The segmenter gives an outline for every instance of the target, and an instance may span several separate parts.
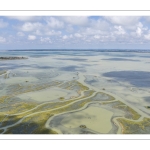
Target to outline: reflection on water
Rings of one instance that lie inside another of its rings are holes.
[[[123,81],[128,82],[133,85],[139,87],[150,87],[150,72],[142,71],[111,71],[113,72],[108,72],[103,74],[103,76],[107,77],[116,78],[118,80],[119,80]]]

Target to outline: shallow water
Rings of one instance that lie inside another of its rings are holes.
[[[66,116],[68,117],[63,116],[64,119],[62,119],[61,124],[66,127],[71,128],[76,128],[82,125],[85,125],[87,129],[88,128],[97,132],[102,133],[107,133],[111,130],[112,126],[110,120],[113,114],[112,112],[105,109],[91,106],[92,107],[88,107],[88,108],[81,111],[72,113],[68,115]]]
[[[117,80],[119,80],[123,81],[128,82],[134,86],[139,87],[150,87],[150,72],[142,71],[115,71],[111,72],[108,72],[103,74],[103,76],[114,78]]]
[[[38,51],[34,51],[6,51],[0,52],[0,55],[5,56],[26,56],[29,58],[25,60],[10,60],[0,61],[0,71],[7,71],[7,74],[1,75],[0,78],[0,95],[2,103],[0,103],[0,107],[8,113],[9,108],[9,104],[11,104],[13,108],[12,112],[17,113],[15,108],[22,107],[23,111],[26,106],[21,107],[20,102],[30,103],[30,99],[34,103],[34,107],[38,107],[39,104],[51,102],[67,102],[71,99],[84,96],[83,91],[86,89],[79,89],[79,85],[75,86],[71,83],[67,83],[68,82],[78,81],[81,84],[88,87],[93,90],[116,95],[117,100],[122,100],[131,107],[145,116],[150,116],[150,110],[145,108],[150,105],[149,96],[150,98],[150,72],[149,61],[150,53],[126,52],[114,52],[90,51],[43,51],[45,50]],[[64,117],[61,123],[67,128],[79,128],[72,131],[75,133],[78,129],[78,133],[80,133],[80,125],[86,125],[89,130],[88,132],[93,133],[92,131],[100,133],[108,133],[112,128],[111,118],[113,113],[106,109],[92,106],[78,112],[70,113],[68,117]],[[52,85],[53,82],[59,82],[60,85],[66,82],[65,86]],[[100,97],[100,101],[105,101],[109,96],[104,97]],[[116,116],[123,115],[118,113]],[[91,119],[86,118],[87,115]],[[44,114],[41,111],[40,115]],[[64,97],[61,100],[60,97]],[[3,100],[6,95],[6,98]]]
[[[31,92],[19,95],[20,96],[16,96],[18,97],[25,100],[28,99],[35,100],[41,102],[54,100],[61,97],[65,97],[67,94],[68,93],[64,91],[66,90],[62,90],[58,88],[52,88],[50,89],[42,90],[34,92]]]

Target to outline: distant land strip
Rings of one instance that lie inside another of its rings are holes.
[[[29,59],[26,57],[16,56],[18,57],[0,57],[0,60],[11,60],[24,59]]]
[[[8,51],[75,51],[73,50],[80,51],[87,51],[102,52],[130,52],[145,53],[150,53],[150,49],[19,49],[21,50],[17,49],[15,50],[5,50]]]

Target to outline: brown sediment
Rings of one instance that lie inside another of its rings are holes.
[[[78,127],[82,128],[86,128],[86,125],[81,125]]]

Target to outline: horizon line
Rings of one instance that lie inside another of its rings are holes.
[[[39,49],[33,48],[29,49],[31,48],[27,49],[2,49],[5,51],[22,51],[20,50],[25,51],[40,50],[65,50],[69,51],[74,50],[82,50],[86,51],[97,50],[103,50],[103,51],[107,50],[105,51],[110,50],[127,50],[125,51],[130,50],[136,51],[138,50],[142,51],[140,50],[149,51],[150,49],[146,49],[142,48],[144,49],[129,48],[125,49],[121,48],[112,48],[114,49],[108,48],[102,48],[104,49],[98,48],[93,49],[83,48],[61,48],[63,49],[59,48],[60,49],[56,48],[43,48],[45,49],[41,48]]]

